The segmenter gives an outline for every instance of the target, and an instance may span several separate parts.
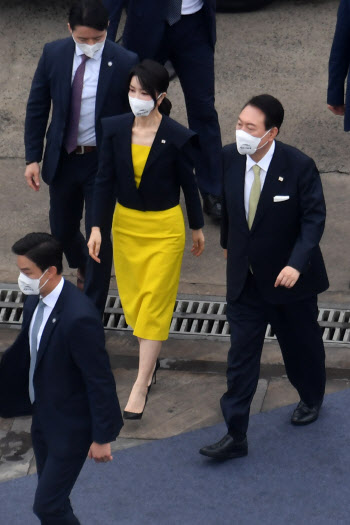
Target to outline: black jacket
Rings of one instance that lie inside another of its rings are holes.
[[[66,281],[55,306],[46,323],[39,346],[33,381],[35,393],[36,413],[49,448],[59,457],[80,452],[87,442],[108,443],[116,438],[123,424],[122,418],[116,393],[116,388],[104,342],[104,330],[99,316],[92,302],[74,286]],[[9,417],[30,414],[32,407],[29,399],[28,384],[30,359],[29,330],[31,319],[38,302],[38,296],[29,296],[24,305],[22,330],[13,344],[5,353],[0,364],[0,417]]]
[[[163,116],[148,157],[144,170],[139,188],[135,184],[131,150],[131,137],[134,118],[133,113],[104,119],[102,123],[103,131],[103,139],[100,154],[99,168],[95,184],[93,224],[102,228],[109,228],[111,224],[116,200],[122,205],[129,208],[142,211],[159,211],[168,209],[179,204],[181,186],[184,193],[189,224],[191,229],[200,229],[203,225],[203,217],[199,194],[193,171],[193,145],[197,137],[194,133],[168,117]]]
[[[326,290],[329,284],[319,244],[324,229],[326,214],[325,204],[320,176],[313,160],[295,148],[276,141],[275,151],[267,173],[252,228],[249,231],[244,206],[244,192],[246,157],[239,154],[234,143],[223,148],[224,179],[223,216],[221,232],[221,246],[228,249],[227,270],[227,299],[233,301],[238,298],[243,288],[250,265],[258,287],[265,300],[272,303],[286,303],[302,299]],[[275,280],[282,269],[288,265],[300,271],[301,275],[293,288],[274,287]],[[280,202],[275,202],[274,196],[283,196],[289,198]]]

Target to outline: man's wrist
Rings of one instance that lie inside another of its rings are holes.
[[[25,163],[26,167],[27,166],[33,163],[37,163],[37,161],[33,160],[35,161],[30,161],[26,160]]]

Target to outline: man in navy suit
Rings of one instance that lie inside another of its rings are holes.
[[[88,257],[85,237],[79,229],[85,202],[85,223],[86,237],[89,238],[91,226],[91,207],[94,183],[98,162],[98,152],[101,141],[101,118],[118,114],[128,111],[128,74],[132,66],[139,62],[136,55],[107,40],[108,13],[99,0],[78,0],[70,10],[68,27],[72,37],[46,44],[34,76],[28,102],[25,125],[26,175],[27,184],[36,191],[40,190],[39,165],[43,155],[45,132],[46,143],[42,167],[42,178],[50,187],[50,225],[52,233],[62,244],[69,266],[78,269],[78,283],[95,303],[99,311],[103,313],[109,286],[112,256],[112,250],[109,231],[104,232],[105,240],[104,245],[105,253],[100,266]],[[46,133],[47,125],[51,108],[52,112],[51,122]]]
[[[327,101],[329,109],[336,115],[344,116],[344,131],[350,131],[350,79],[348,74],[350,63],[350,0],[341,0],[339,5],[337,21],[329,62],[329,77]],[[346,96],[345,93],[345,82],[347,78],[347,83]]]
[[[38,482],[33,510],[44,525],[56,524],[67,525],[79,524],[70,505],[69,496],[87,455],[100,463],[112,460],[110,442],[116,439],[123,424],[114,379],[105,347],[103,327],[98,313],[92,302],[74,286],[62,278],[62,247],[51,235],[44,233],[30,233],[15,243],[12,249],[17,256],[17,264],[20,270],[19,286],[23,293],[29,295],[24,305],[22,330],[13,344],[5,353],[0,364],[0,416],[11,417],[32,413],[32,441],[37,464]]]
[[[216,37],[216,0],[129,0],[126,23],[123,35],[123,43],[126,48],[138,54],[140,59],[151,58],[163,63],[169,59],[172,63],[181,83],[185,98],[189,127],[199,135],[201,150],[196,163],[197,182],[202,195],[204,211],[215,220],[220,219],[221,215],[220,197],[221,193],[221,136],[215,104],[214,73],[214,52]],[[126,0],[115,0],[114,4],[121,8]]]
[[[236,128],[236,144],[227,145],[223,150],[224,179],[223,216],[221,244],[227,255],[227,316],[231,333],[231,346],[228,354],[227,391],[221,399],[221,406],[228,432],[219,442],[202,448],[200,452],[206,456],[223,459],[245,456],[248,451],[246,434],[248,426],[250,405],[258,384],[261,355],[267,324],[271,324],[280,345],[289,380],[299,393],[300,401],[290,420],[295,425],[306,425],[316,420],[323,400],[325,385],[325,355],[321,332],[318,323],[317,294],[328,288],[328,280],[319,244],[324,228],[326,212],[321,180],[314,161],[298,150],[275,140],[283,121],[284,111],[280,101],[269,95],[260,95],[251,99],[242,110]]]

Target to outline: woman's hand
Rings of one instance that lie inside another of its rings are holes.
[[[191,251],[193,255],[197,257],[201,255],[204,250],[205,240],[204,235],[201,228],[198,230],[192,230],[192,235],[193,245]]]
[[[101,235],[100,228],[98,227],[92,227],[91,234],[88,242],[87,245],[89,249],[89,254],[95,261],[99,263],[101,262],[99,257],[98,256],[100,251],[101,243]]]

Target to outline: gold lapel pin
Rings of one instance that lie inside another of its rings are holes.
[[[282,182],[284,179],[283,177],[279,177],[278,180]]]
[[[108,63],[109,68],[110,67],[112,66],[112,62],[110,60]]]
[[[165,141],[167,140],[163,139],[162,138],[161,143],[165,144],[167,142]]]

